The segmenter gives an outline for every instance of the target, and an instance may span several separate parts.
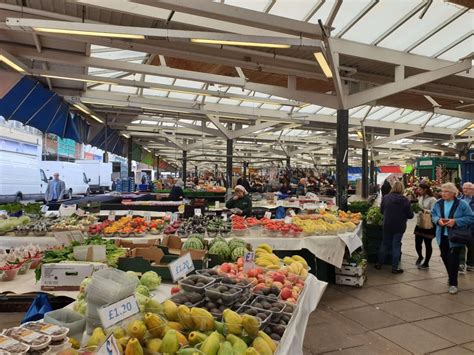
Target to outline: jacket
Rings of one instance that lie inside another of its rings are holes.
[[[463,200],[459,200],[459,204],[457,207],[453,217],[455,219],[456,227],[460,229],[465,229],[469,228],[474,221],[474,216],[472,211],[469,205]],[[441,205],[443,200],[439,200],[434,206],[432,210],[432,220],[436,227],[436,239],[439,245],[441,243],[442,233],[443,228],[437,223],[441,217]],[[457,247],[462,247],[463,244],[449,242],[450,248]],[[446,214],[444,218],[449,218]]]
[[[474,196],[472,196],[469,203],[468,203],[474,215]],[[471,225],[471,233],[474,237],[474,221]],[[464,195],[463,195],[459,198],[462,200],[464,199]],[[468,201],[463,200],[466,202]]]
[[[66,190],[66,186],[64,181],[60,180],[58,182],[57,188],[57,192],[58,200],[63,199]],[[53,184],[54,180],[49,180],[47,188],[45,194],[45,198],[47,202],[51,201],[53,198]]]
[[[168,200],[172,201],[176,201],[180,200],[184,198],[184,192],[182,188],[178,186],[173,186],[169,194],[168,199]]]
[[[383,197],[381,205],[381,212],[384,216],[384,232],[395,233],[405,233],[407,224],[407,219],[410,219],[414,217],[410,202],[407,198],[402,195],[393,193],[390,193]]]
[[[391,186],[387,179],[386,179],[382,185],[381,189],[382,197],[383,197],[389,194],[391,189]]]
[[[250,216],[252,209],[252,202],[249,196],[250,195],[246,195],[241,198],[234,200],[233,198],[229,199],[226,203],[226,208],[230,209],[237,208],[243,211],[242,215],[246,216]]]

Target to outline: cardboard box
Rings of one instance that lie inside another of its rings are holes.
[[[154,247],[150,248],[136,248],[131,250],[126,257],[121,257],[118,261],[118,269],[125,271],[134,271],[139,273],[143,273],[147,271],[154,271],[161,276],[163,280],[172,280],[171,274],[168,265],[171,262],[179,258],[181,250],[179,255],[173,254],[166,254],[164,250],[160,247]],[[205,259],[193,260],[195,269],[200,269],[205,268]]]
[[[42,265],[41,290],[46,291],[62,290],[67,291],[79,291],[81,282],[87,277],[91,276],[93,272],[109,267],[105,264],[101,263],[86,262],[84,263],[78,262],[76,263],[58,263],[44,264]]]
[[[177,255],[181,256],[190,251],[192,260],[197,260],[197,261],[205,259],[207,253],[205,250],[191,249],[182,249],[183,243],[180,237],[168,235],[164,237],[159,246],[163,251],[167,256],[167,254],[172,255]]]
[[[358,276],[354,276],[336,275],[335,282],[336,284],[341,285],[353,286],[357,288],[361,287],[363,286],[366,279],[366,275]]]
[[[150,248],[154,246],[158,241],[155,239],[134,240],[121,239],[117,239],[115,244],[119,247],[130,249],[139,248]]]

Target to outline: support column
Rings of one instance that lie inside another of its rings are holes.
[[[347,201],[348,197],[347,193],[348,175],[347,177],[348,167],[348,127],[349,119],[348,110],[337,110],[337,128],[336,161],[336,180],[337,188],[336,201],[339,208],[345,211],[347,210]]]
[[[247,174],[248,162],[244,162],[243,165],[243,178],[247,178]]]
[[[104,147],[103,162],[106,163],[108,162],[108,127],[107,116],[105,119],[105,134]]]
[[[286,161],[287,177],[287,178],[291,180],[291,159],[288,155],[286,158]]]
[[[182,163],[182,178],[185,184],[186,184],[187,168],[187,151],[183,150],[182,158],[183,156]]]
[[[362,197],[363,199],[367,198],[369,194],[368,173],[368,149],[363,147],[362,152]]]
[[[227,145],[226,166],[226,185],[227,189],[231,189],[232,187],[232,178],[233,158],[233,140],[231,139],[227,139]]]
[[[132,167],[132,163],[133,139],[131,136],[128,140],[127,150],[127,154],[128,172],[128,177],[133,177]]]
[[[198,178],[199,178],[198,173],[198,168],[196,164],[195,169],[195,177]]]
[[[376,175],[375,168],[375,160],[374,162],[373,157],[371,157],[370,164],[370,183],[371,185],[375,185],[376,184],[375,173]]]

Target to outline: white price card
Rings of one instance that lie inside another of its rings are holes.
[[[168,264],[173,281],[174,282],[186,276],[186,275],[194,270],[194,265],[190,253],[185,254],[174,261]]]
[[[115,218],[116,212],[111,210],[110,212],[109,210],[108,219],[110,221],[115,221]]]
[[[122,350],[121,345],[118,344],[115,338],[112,333],[106,338],[106,340],[105,341],[95,354],[100,355],[120,355],[124,352],[120,351]]]
[[[45,205],[41,206],[41,211],[42,213],[46,213],[49,209],[49,206]]]
[[[151,220],[151,212],[144,212],[144,218],[146,222],[150,222]]]
[[[64,231],[60,232],[53,232],[53,235],[56,240],[62,245],[68,246],[72,243],[73,239],[70,233],[70,231]]]
[[[172,223],[178,220],[179,218],[179,213],[175,212],[171,214],[170,222]]]
[[[228,217],[226,213],[223,213],[222,216],[223,221],[227,221],[228,219]]]
[[[288,216],[287,215],[284,219],[284,223],[287,224],[291,224],[292,222],[292,217]]]
[[[134,213],[134,211],[130,210],[129,211],[128,209],[127,216],[132,217],[133,217]]]
[[[271,211],[267,211],[266,213],[265,211],[264,218],[271,219]]]
[[[250,270],[251,269],[255,268],[255,253],[253,252],[246,252],[244,255],[244,260],[243,271],[246,272]]]
[[[71,216],[72,215],[76,212],[77,206],[76,204],[67,205],[63,204],[61,204],[59,208],[59,213],[61,217]]]
[[[112,304],[103,307],[98,310],[99,316],[102,323],[104,329],[110,328],[112,326],[140,312],[137,302],[134,295],[133,295]]]
[[[216,209],[220,209],[220,201],[215,201],[215,207]]]
[[[297,216],[296,215],[296,214],[294,210],[290,209],[289,213],[291,217]]]
[[[78,230],[74,230],[76,231],[70,231],[69,234],[73,241],[79,242],[82,243],[84,241],[85,237],[82,231]]]
[[[194,215],[197,216],[201,216],[202,214],[202,212],[200,208],[195,208],[194,211]]]

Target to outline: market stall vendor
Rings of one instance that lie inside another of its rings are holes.
[[[184,193],[183,188],[184,184],[183,180],[179,179],[178,179],[172,188],[169,194],[168,199],[168,200],[172,201],[176,201],[181,200],[184,198]]]
[[[246,189],[241,185],[237,185],[234,190],[234,196],[226,202],[226,208],[233,210],[235,209],[236,214],[247,216],[251,215],[252,207],[252,202],[250,198]]]

